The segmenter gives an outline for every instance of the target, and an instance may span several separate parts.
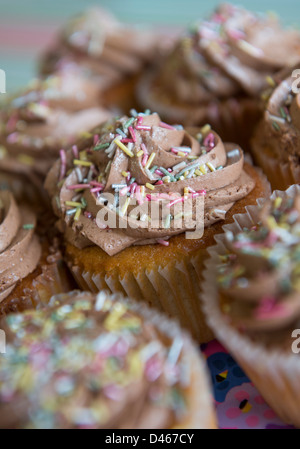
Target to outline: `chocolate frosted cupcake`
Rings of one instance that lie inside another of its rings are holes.
[[[235,216],[235,224],[224,228],[226,233],[216,238],[218,245],[210,250],[211,256],[205,276],[203,299],[205,312],[210,325],[220,340],[237,360],[268,403],[283,420],[299,427],[299,385],[300,368],[298,352],[300,284],[299,279],[300,242],[300,186],[293,186],[285,192],[276,191],[268,201],[260,200],[259,206],[247,208],[247,213]]]
[[[194,130],[190,133],[181,126],[174,127],[162,122],[157,114],[138,114],[133,110],[133,116],[114,120],[95,130],[93,137],[77,143],[80,156],[74,157],[73,151],[69,149],[62,159],[57,161],[49,173],[45,186],[51,197],[54,210],[59,218],[60,229],[65,233],[66,258],[80,286],[95,292],[107,288],[114,292],[121,292],[138,300],[143,300],[179,318],[182,324],[191,330],[200,341],[207,341],[212,337],[205,324],[199,302],[199,281],[207,246],[212,244],[214,234],[220,232],[221,224],[217,222],[231,221],[232,214],[239,212],[244,205],[255,203],[257,198],[269,194],[269,188],[264,178],[251,166],[244,164],[243,152],[238,146],[223,143],[219,136],[207,126],[201,130]]]
[[[279,85],[274,89],[266,105],[264,115],[254,134],[252,141],[252,153],[257,163],[262,167],[274,189],[285,189],[292,185],[300,182],[300,165],[299,161],[300,153],[300,94],[293,91],[293,85],[296,80],[292,75],[294,69],[290,69],[286,79],[279,81]]]
[[[6,354],[0,355],[0,428],[108,429],[141,429],[216,428],[215,420],[206,368],[197,349],[186,334],[181,332],[177,324],[146,308],[125,300],[117,295],[109,296],[103,291],[97,296],[87,293],[73,292],[67,295],[60,295],[51,299],[51,306],[45,309],[7,317],[1,325],[7,336]]]
[[[151,73],[146,74],[139,86],[137,95],[142,105],[157,110],[165,120],[193,125],[210,123],[224,139],[237,142],[242,145],[247,144],[255,124],[261,115],[260,96],[268,84],[273,84],[272,75],[282,68],[293,64],[300,58],[300,33],[296,31],[282,29],[275,17],[260,16],[239,7],[228,4],[221,4],[208,20],[201,22],[186,33],[179,41],[172,52]]]
[[[31,179],[33,183],[41,187],[43,178],[59,155],[60,150],[66,145],[73,143],[82,133],[86,132],[97,124],[108,119],[111,114],[96,105],[95,91],[86,82],[76,79],[71,75],[65,74],[59,77],[50,77],[44,81],[34,81],[27,89],[7,100],[0,110],[0,173],[24,175]]]
[[[33,307],[47,302],[53,294],[64,292],[71,288],[72,284],[64,267],[57,243],[52,242],[51,246],[45,239],[41,239],[35,232],[37,222],[35,213],[25,205],[18,206],[11,192],[0,190],[0,307],[0,315]]]
[[[66,24],[57,39],[57,44],[44,55],[40,64],[40,70],[42,74],[59,73],[66,71],[75,73],[77,77],[83,78],[100,90],[102,102],[119,106],[125,110],[132,105],[133,96],[132,92],[136,76],[140,73],[147,63],[157,56],[157,53],[162,46],[160,37],[157,32],[139,28],[132,25],[126,25],[121,23],[107,11],[99,8],[92,8],[73,18]]]

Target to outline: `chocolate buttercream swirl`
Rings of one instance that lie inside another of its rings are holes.
[[[300,285],[299,280],[300,258],[300,191],[298,187],[294,196],[279,196],[272,200],[266,202],[261,208],[258,219],[258,224],[251,229],[245,229],[235,235],[231,232],[227,233],[227,243],[229,250],[229,254],[221,257],[224,264],[220,266],[218,280],[221,291],[226,299],[224,309],[236,325],[246,332],[277,332],[286,328],[299,320],[300,310]]]
[[[140,71],[146,61],[150,61],[158,49],[160,41],[156,34],[147,30],[122,24],[108,12],[99,8],[92,8],[73,18],[66,24],[59,37],[57,47],[46,54],[42,63],[42,72],[47,73],[69,70],[75,70],[77,74],[96,82],[101,89],[110,87],[121,80],[127,75],[134,74]]]
[[[186,393],[190,383],[191,358],[189,352],[190,340],[172,323],[171,328],[166,320],[148,312],[139,306],[124,301],[117,295],[109,296],[103,291],[98,296],[88,293],[74,292],[67,295],[54,296],[48,308],[9,315],[1,325],[7,336],[6,354],[0,357],[0,428],[109,429],[172,428],[184,421],[189,410],[189,400]]]
[[[226,213],[236,201],[246,196],[254,187],[254,182],[243,170],[243,150],[232,144],[224,144],[218,135],[207,125],[201,130],[194,130],[190,133],[181,126],[171,126],[162,122],[157,114],[138,114],[133,110],[133,116],[114,120],[94,130],[93,137],[77,144],[78,153],[74,155],[74,150],[69,150],[52,168],[47,178],[45,186],[53,200],[54,209],[60,218],[69,240],[77,246],[97,245],[110,255],[116,254],[125,248],[134,244],[161,243],[167,245],[166,239],[174,235],[197,229],[225,218]]]
[[[221,4],[209,19],[194,26],[180,41],[167,60],[163,62],[158,74],[156,82],[164,87],[166,93],[181,103],[192,104],[207,103],[218,98],[228,98],[243,93],[256,97],[271,82],[269,77],[280,69],[295,64],[300,58],[300,33],[295,30],[283,29],[276,18],[257,15],[242,8],[228,4]]]
[[[108,112],[97,106],[97,96],[93,87],[89,86],[88,82],[82,79],[76,79],[73,75],[63,74],[59,76],[53,76],[44,81],[36,80],[22,92],[8,99],[0,110],[0,145],[4,154],[0,160],[0,168],[14,171],[14,162],[29,169],[33,167],[39,173],[46,174],[49,168],[54,162],[58,155],[61,148],[74,142],[82,132],[86,132],[100,122],[106,120],[111,116]]]
[[[36,218],[34,214],[26,208],[17,205],[12,194],[7,191],[0,191],[0,302],[6,298],[11,293],[18,282],[35,270],[41,255],[41,247],[37,237],[34,233],[36,224]]]
[[[299,166],[300,148],[300,95],[298,92],[298,84],[297,77],[292,76],[293,69],[290,70],[291,75],[279,83],[273,91],[267,102],[263,119],[261,121],[253,138],[253,144],[256,152],[268,150],[273,157],[278,158],[279,163],[289,163],[296,168]]]

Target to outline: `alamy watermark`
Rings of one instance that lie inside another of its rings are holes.
[[[6,92],[6,74],[4,70],[0,69],[0,94],[5,94]]]
[[[0,329],[0,354],[2,354],[6,353],[6,336],[4,331]]]

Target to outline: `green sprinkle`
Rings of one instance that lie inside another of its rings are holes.
[[[123,128],[124,130],[129,128],[129,126],[131,126],[135,120],[135,117],[133,117],[129,119],[123,126]]]
[[[281,129],[279,125],[274,120],[272,123],[273,128],[277,131],[280,131]]]
[[[30,230],[34,228],[34,224],[24,224],[23,227],[24,230]]]
[[[108,148],[110,145],[109,143],[104,143],[102,144],[97,145],[94,147],[94,151],[98,151],[99,150]]]
[[[168,214],[165,220],[164,224],[164,228],[166,229],[170,228],[172,215],[170,214]]]

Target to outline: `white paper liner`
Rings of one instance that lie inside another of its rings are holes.
[[[182,339],[184,346],[182,350],[186,369],[190,376],[186,398],[189,405],[186,416],[181,422],[176,423],[176,429],[212,429],[217,427],[216,421],[215,410],[213,404],[212,388],[208,368],[200,351],[192,340],[187,332],[181,329],[177,320],[169,318],[163,314],[150,308],[145,304],[137,302],[125,297],[120,293],[112,295],[106,290],[102,290],[101,294],[105,293],[109,299],[115,302],[122,302],[129,305],[132,310],[143,318],[145,322],[151,323],[158,329],[160,333],[172,339],[179,337]],[[77,291],[51,298],[53,302],[59,300],[77,293],[83,295],[86,293]]]
[[[204,272],[204,288],[201,296],[203,308],[208,323],[221,343],[226,347],[253,383],[269,405],[284,422],[300,427],[300,391],[299,387],[300,373],[300,360],[299,355],[283,352],[274,348],[268,349],[252,341],[246,336],[241,334],[227,322],[219,307],[219,296],[216,282],[217,268],[220,263],[219,255],[224,255],[229,250],[226,246],[225,234],[216,236],[217,245],[209,249],[210,257],[205,264],[207,268]],[[234,224],[224,226],[224,230],[236,233],[246,227],[250,227],[258,222],[258,206],[246,207],[247,213],[236,215]],[[293,185],[285,192],[275,191],[271,198],[282,197],[291,197],[300,192],[300,186]],[[258,200],[258,205],[262,205],[266,200]]]
[[[179,319],[181,326],[189,330],[193,336],[199,343],[203,343],[211,341],[214,336],[205,321],[201,307],[200,301],[200,293],[201,273],[204,267],[204,258],[202,253],[198,256],[191,259],[187,257],[180,262],[170,263],[165,267],[158,267],[157,270],[148,270],[135,276],[134,274],[129,272],[124,276],[119,275],[117,269],[112,276],[104,273],[92,273],[80,270],[80,267],[68,264],[80,288],[96,293],[102,290],[108,290],[112,293],[121,293],[138,301],[142,301],[155,308],[160,311],[164,312],[169,316],[175,317]]]
[[[295,184],[300,183],[300,167],[295,167],[289,164],[288,162],[284,163],[273,157],[267,152],[264,152],[260,146],[256,146],[254,141],[252,145],[252,152],[258,165],[262,168],[269,180],[273,189],[276,190],[284,190],[291,186]]]

